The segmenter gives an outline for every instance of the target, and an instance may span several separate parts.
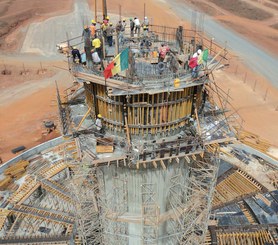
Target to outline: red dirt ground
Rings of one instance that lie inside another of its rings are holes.
[[[5,162],[14,156],[10,150],[20,145],[25,145],[28,149],[50,138],[56,137],[59,133],[53,133],[46,138],[42,137],[43,120],[57,120],[57,107],[52,105],[55,98],[55,89],[54,80],[50,78],[56,71],[49,68],[46,75],[39,76],[34,74],[38,65],[35,61],[25,65],[33,68],[31,77],[25,80],[21,75],[16,76],[15,73],[22,70],[22,62],[12,61],[14,72],[9,78],[0,77],[1,81],[1,91],[8,99],[4,102],[0,100],[0,155]],[[278,119],[278,111],[274,111],[278,106],[278,92],[266,81],[245,68],[237,68],[239,61],[234,57],[229,68],[225,71],[217,71],[214,76],[219,85],[226,91],[230,88],[230,95],[234,98],[231,102],[235,108],[245,121],[244,125],[246,129],[258,134],[278,146],[278,129],[277,125]],[[0,9],[5,15],[1,14],[0,23],[7,22],[9,26],[13,26],[12,31],[3,37],[1,46],[6,52],[15,51],[21,42],[20,30],[31,22],[70,11],[72,7],[72,1],[65,1],[16,0],[0,2]],[[277,30],[268,26],[275,24],[275,19],[260,22],[230,15],[222,9],[208,1],[198,0],[209,6],[211,12],[218,19],[226,23],[272,52],[278,53],[277,46]],[[183,24],[187,29],[190,25],[174,14],[163,1],[151,0],[146,3],[146,14],[154,24],[174,26]],[[144,14],[144,4],[134,0],[128,0],[123,3],[121,0],[107,0],[108,11],[117,13],[121,3],[122,7],[122,15],[127,17],[136,16],[142,19]],[[70,86],[70,75],[66,72],[59,75],[58,81],[60,82],[61,90]],[[9,43],[9,37],[17,35],[19,43]],[[6,13],[2,8],[4,3],[13,3]],[[40,7],[29,15],[35,1]],[[41,88],[37,86],[41,79],[45,79]],[[93,9],[95,0],[89,0]],[[254,91],[254,80],[258,80]],[[263,98],[268,90],[266,102]],[[15,15],[16,22],[11,21]],[[63,66],[63,63],[57,63],[58,66]],[[35,15],[37,10],[40,15]],[[0,64],[2,70],[4,65]]]

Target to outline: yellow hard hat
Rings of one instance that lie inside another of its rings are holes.
[[[123,21],[126,21],[126,19],[123,19]]]
[[[108,16],[106,16],[106,19],[109,20],[111,18]]]
[[[96,21],[94,20],[90,21],[93,23],[91,24],[96,24]]]
[[[97,115],[98,118],[102,118],[102,115],[100,114]]]
[[[75,47],[74,45],[73,49],[77,49],[76,45]]]

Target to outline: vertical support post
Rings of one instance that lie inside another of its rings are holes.
[[[105,39],[103,35],[102,40],[102,49],[103,57],[103,61],[106,57],[106,53],[105,44]]]
[[[69,52],[70,50],[70,43],[69,39],[68,32],[66,32],[67,40],[67,44]],[[68,67],[69,71],[71,71],[70,64],[70,55],[69,54],[67,55],[68,59]]]
[[[115,57],[118,53],[119,55],[119,39],[117,38],[119,38],[117,33],[116,32],[115,45]]]
[[[146,3],[144,3],[144,18],[146,15]]]
[[[107,5],[106,0],[104,0],[102,1],[103,13],[103,18],[104,20],[107,16]]]
[[[97,0],[95,0],[95,20],[97,23]]]

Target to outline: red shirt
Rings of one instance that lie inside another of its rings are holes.
[[[159,50],[160,57],[165,58],[165,57],[167,53],[168,51],[169,53],[170,48],[167,46],[162,46],[164,47],[160,47]]]

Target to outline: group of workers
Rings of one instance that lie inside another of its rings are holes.
[[[79,63],[86,64],[86,62],[91,63],[89,62],[98,63],[103,59],[102,48],[102,36],[111,48],[113,45],[113,36],[116,31],[118,38],[118,42],[123,43],[125,39],[124,36],[126,30],[127,24],[125,19],[120,20],[115,26],[115,28],[113,24],[110,20],[109,15],[100,23],[100,28],[97,28],[97,22],[94,20],[91,21],[91,25],[85,25],[82,34],[82,41],[84,41],[84,52],[80,53],[80,52],[75,45],[72,49],[72,55],[74,63]],[[133,37],[135,33],[139,38],[141,27],[144,32],[143,34],[145,38],[148,34],[149,26],[149,22],[148,17],[144,17],[143,23],[141,25],[139,18],[135,17],[134,18],[130,18],[130,22],[129,26],[130,30],[130,36]]]

